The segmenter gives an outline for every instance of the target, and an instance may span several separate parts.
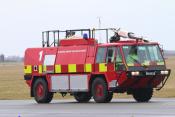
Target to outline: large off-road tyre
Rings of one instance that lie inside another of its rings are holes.
[[[47,83],[44,79],[40,78],[38,78],[34,83],[33,89],[32,89],[34,93],[34,97],[37,103],[50,103],[53,97],[53,93],[48,91],[48,87]]]
[[[133,95],[134,99],[138,102],[147,102],[152,98],[153,92],[153,88],[143,88],[139,89],[134,89],[133,91]]]
[[[113,97],[113,92],[109,92],[108,97],[107,96],[106,102],[111,102],[111,101]]]
[[[73,94],[75,99],[76,99],[76,101],[81,103],[85,103],[89,102],[92,96],[91,95],[89,92],[78,92]]]
[[[95,102],[100,103],[107,103],[111,101],[113,96],[113,92],[109,92],[108,89],[106,81],[102,78],[98,77],[100,78],[97,78],[93,81],[91,91],[92,91],[92,95],[95,101]]]

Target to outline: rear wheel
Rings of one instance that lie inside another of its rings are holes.
[[[48,91],[48,87],[47,82],[43,79],[40,78],[38,79],[34,82],[33,90],[34,94],[34,97],[37,103],[47,103],[51,102],[51,101],[53,97],[53,93]]]
[[[87,92],[76,92],[78,93],[74,93],[74,97],[78,102],[83,103],[89,102],[89,101],[91,98],[91,94]]]
[[[108,89],[106,81],[103,81],[105,80],[101,78],[97,78],[93,81],[92,85],[92,89],[90,90],[92,90],[92,94],[95,101],[95,102],[100,103],[107,103],[111,101],[113,96],[113,92],[109,92]]]
[[[134,89],[133,94],[134,99],[138,102],[147,102],[152,98],[153,92],[153,88],[142,88],[140,89]]]

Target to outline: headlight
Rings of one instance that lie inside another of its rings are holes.
[[[165,71],[161,71],[162,76],[163,75],[166,75],[170,72],[166,70]]]
[[[134,71],[136,72],[131,72],[131,75],[134,76],[138,76],[140,74],[139,71]]]

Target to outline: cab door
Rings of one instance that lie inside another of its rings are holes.
[[[126,78],[126,67],[124,63],[124,58],[123,60],[122,54],[119,46],[118,48],[117,46],[116,51],[115,66],[116,75],[117,81],[119,85],[124,82],[125,82]]]
[[[115,71],[115,55],[116,47],[99,47],[97,51],[96,59],[95,70],[97,72],[110,72]]]
[[[108,47],[107,52],[106,58],[107,70],[108,72],[112,72],[115,71],[115,57],[116,53],[115,50],[116,52],[116,47]]]
[[[108,47],[98,47],[96,56],[95,67],[95,72],[107,72],[106,56],[107,48]]]

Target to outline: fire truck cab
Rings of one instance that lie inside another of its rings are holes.
[[[24,78],[30,88],[31,96],[35,98],[36,102],[41,103],[48,103],[53,99],[53,94],[58,92],[62,94],[63,96],[69,93],[79,102],[89,102],[92,96],[96,103],[106,103],[111,101],[114,93],[125,93],[133,95],[134,99],[139,102],[148,102],[151,98],[153,94],[153,89],[160,90],[166,82],[170,74],[170,69],[167,69],[166,66],[162,51],[157,42],[150,42],[140,37],[135,36],[134,33],[127,32],[123,32],[114,28],[110,28],[106,29],[92,29],[64,30],[66,31],[55,30],[42,32],[42,47],[38,48],[29,48],[25,50],[24,65]],[[102,43],[105,38],[106,42]]]

